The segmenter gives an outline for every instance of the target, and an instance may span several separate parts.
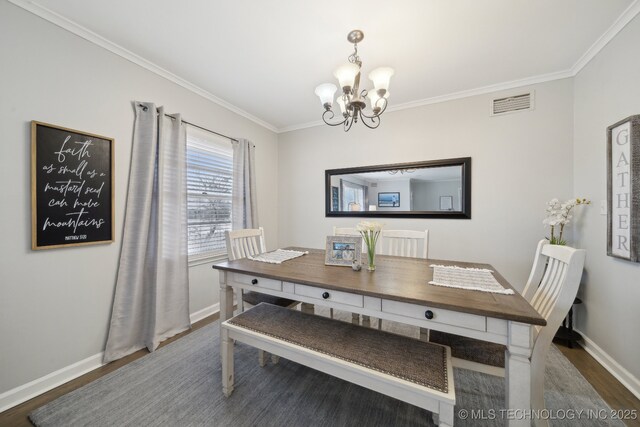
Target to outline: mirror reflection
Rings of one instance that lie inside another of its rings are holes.
[[[327,216],[432,216],[437,217],[456,216],[471,217],[469,208],[470,200],[470,158],[465,158],[406,164],[376,166],[326,171],[328,194]]]

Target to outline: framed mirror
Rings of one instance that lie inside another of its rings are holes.
[[[471,219],[471,157],[449,159],[326,170],[325,175],[325,207],[327,217],[383,217]]]

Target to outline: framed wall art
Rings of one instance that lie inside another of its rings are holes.
[[[31,127],[31,171],[32,249],[36,250],[78,245],[109,243],[114,242],[114,139],[32,120]]]
[[[379,192],[378,195],[378,207],[400,207],[400,192]]]
[[[441,210],[445,210],[449,211],[453,210],[453,196],[440,196],[439,199],[439,209]]]
[[[639,263],[640,257],[640,249],[639,245],[640,233],[640,115],[635,115],[624,119],[612,125],[607,128],[607,255]]]

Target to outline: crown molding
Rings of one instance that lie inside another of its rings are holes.
[[[640,13],[640,0],[634,0],[607,30],[596,40],[570,69],[558,72],[535,76],[458,92],[395,105],[387,109],[388,112],[398,111],[413,108],[475,96],[505,90],[567,78],[575,77],[624,27]],[[279,128],[277,132],[282,133],[323,125],[324,121],[316,121]]]
[[[386,109],[387,112],[393,112],[460,99],[484,94],[497,92],[561,79],[573,77],[571,69],[559,72],[525,78],[481,87],[439,96],[422,99],[392,106]],[[320,121],[309,122],[304,124],[294,125],[278,129],[278,133],[282,133],[324,125],[324,121]]]
[[[616,35],[632,20],[640,13],[640,0],[634,0],[628,7],[616,20],[596,41],[582,56],[574,65],[571,69],[573,76],[577,75]]]
[[[27,0],[7,0],[11,3],[51,23],[76,35],[121,57],[178,85],[224,108],[249,120],[273,132],[278,132],[277,128],[271,124],[263,120],[258,118],[192,83],[178,76],[150,61],[118,45],[82,26],[34,2]]]
[[[7,0],[11,3],[40,17],[76,35],[132,62],[196,94],[269,130],[279,134],[323,125],[324,122],[320,120],[278,128],[271,124],[254,116],[247,112],[155,64],[64,17],[30,0]],[[568,70],[490,85],[472,89],[395,105],[389,108],[389,112],[399,111],[458,99],[531,85],[566,78],[574,77],[634,18],[640,13],[640,0],[634,0],[607,30],[589,48],[572,67]]]

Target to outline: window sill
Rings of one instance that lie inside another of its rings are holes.
[[[205,264],[228,260],[227,254],[218,254],[214,255],[201,255],[189,258],[188,263],[188,267],[192,267],[200,265]]]

